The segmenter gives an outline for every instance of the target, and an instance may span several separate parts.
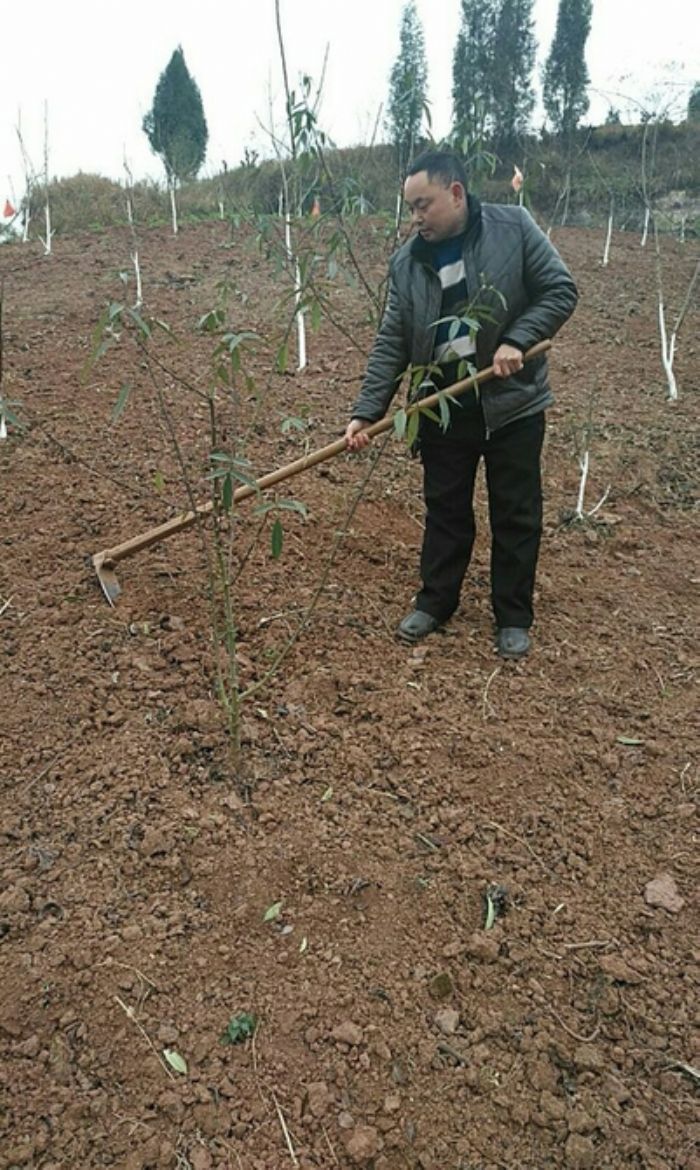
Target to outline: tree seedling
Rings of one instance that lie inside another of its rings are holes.
[[[247,1012],[242,1012],[230,1018],[226,1029],[221,1038],[222,1043],[229,1045],[241,1043],[250,1038],[254,1035],[257,1024],[257,1020],[254,1014]]]
[[[484,930],[488,930],[492,929],[497,919],[506,913],[508,905],[508,892],[505,887],[496,883],[490,883],[487,887],[484,893],[485,915],[484,926]]]

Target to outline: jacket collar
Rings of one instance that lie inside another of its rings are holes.
[[[481,229],[481,222],[482,216],[480,200],[474,195],[469,193],[467,197],[468,214],[467,225],[464,234],[464,243],[473,242],[477,237]],[[416,234],[410,242],[410,250],[413,257],[431,265],[434,246],[423,239],[420,235]]]

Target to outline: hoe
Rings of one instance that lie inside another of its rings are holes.
[[[92,560],[100,585],[109,604],[113,606],[122,591],[116,573],[116,566],[123,560],[193,525],[198,518],[208,515],[213,509],[213,502],[209,501],[190,511],[177,515],[164,523],[111,548],[93,554]],[[258,479],[255,483],[242,485],[233,494],[233,502],[237,503],[329,459],[346,450],[346,441],[343,437],[280,468]],[[446,393],[455,398],[472,387],[494,377],[494,370],[491,366],[439,392],[422,399],[406,410],[407,415],[436,406],[441,396]],[[393,416],[388,416],[370,426],[366,433],[372,438],[394,427]],[[526,362],[551,348],[551,340],[542,340],[523,355]]]

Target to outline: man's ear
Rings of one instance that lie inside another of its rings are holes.
[[[456,201],[466,201],[466,192],[462,183],[458,181],[454,181],[450,186],[450,190],[453,196]]]

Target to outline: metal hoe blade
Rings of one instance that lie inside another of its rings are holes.
[[[114,567],[104,563],[101,554],[96,554],[92,559],[99,583],[108,603],[113,607],[121,593],[121,588]]]

